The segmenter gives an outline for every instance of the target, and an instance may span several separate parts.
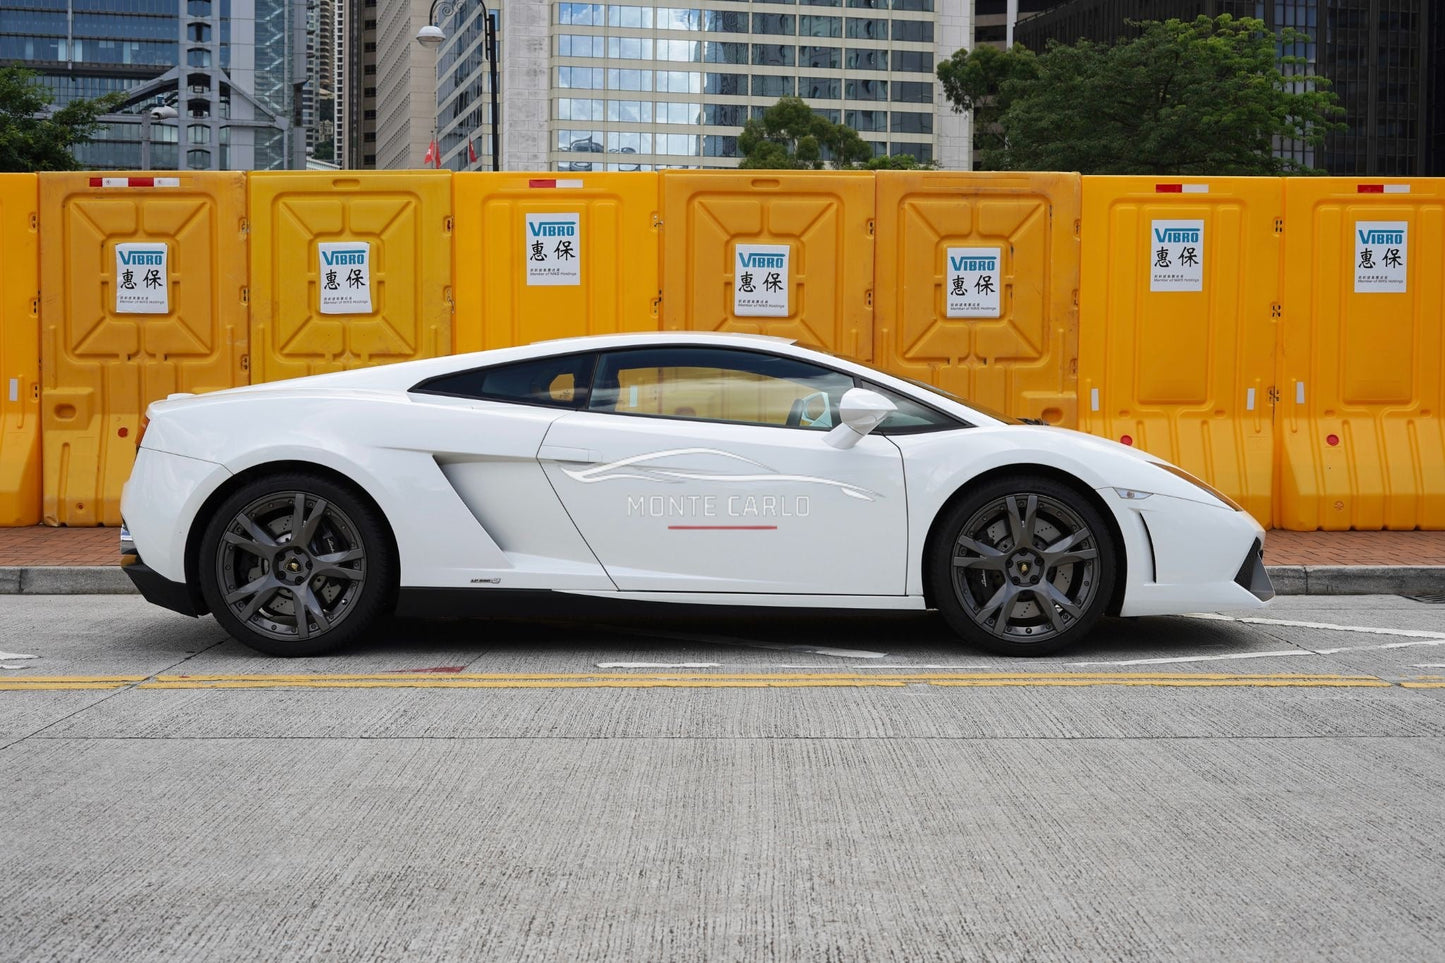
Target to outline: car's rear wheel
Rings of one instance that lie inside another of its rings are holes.
[[[1112,595],[1116,569],[1113,535],[1100,513],[1087,499],[1063,484],[1044,477],[1023,476],[996,480],[965,496],[947,511],[929,561],[934,601],[951,627],[968,642],[998,654],[1035,656],[1050,654],[1084,637],[1102,615]]]
[[[373,507],[346,488],[326,478],[304,473],[285,473],[252,481],[231,494],[219,507],[202,537],[198,568],[203,596],[220,624],[236,639],[263,653],[282,656],[308,656],[326,653],[350,643],[367,631],[390,602],[396,569],[383,522]]]

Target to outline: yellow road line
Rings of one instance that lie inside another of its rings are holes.
[[[1154,687],[1389,688],[1394,683],[1367,675],[1256,674],[1137,672],[1094,672],[858,673],[836,672],[802,673],[421,673],[385,672],[377,673],[299,674],[224,674],[137,676],[57,676],[0,678],[0,691],[38,691],[135,688],[170,690],[229,689],[366,689],[389,688],[507,689],[618,688],[852,688],[924,685],[943,687],[1070,687],[1103,686]],[[1445,688],[1439,677],[1426,676],[1397,684],[1409,688]]]

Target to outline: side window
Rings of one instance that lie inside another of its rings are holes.
[[[901,434],[969,427],[966,423],[888,389],[875,384],[863,382],[859,385],[882,394],[897,406],[875,431],[881,434]]]
[[[531,360],[439,376],[423,382],[412,388],[415,392],[565,408],[575,408],[584,406],[596,358],[593,354],[581,354]]]
[[[821,430],[826,431],[836,425],[837,406],[843,393],[853,386],[852,377],[796,360],[743,350],[699,347],[674,347],[623,351],[601,356],[589,405],[595,411]]]

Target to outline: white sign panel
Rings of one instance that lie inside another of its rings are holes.
[[[168,246],[163,243],[120,243],[116,244],[115,313],[169,314],[168,297]]]
[[[1150,292],[1198,292],[1203,290],[1204,248],[1203,240],[1204,224],[1202,220],[1156,220],[1151,222],[1150,265]]]
[[[734,316],[785,317],[789,315],[789,279],[790,245],[760,245],[738,244],[735,249],[736,262],[734,266]]]
[[[525,255],[528,285],[580,285],[580,215],[576,213],[563,214],[526,214],[525,219]]]
[[[1355,251],[1354,292],[1359,293],[1406,293],[1406,274],[1408,235],[1406,222],[1356,221],[1355,226]]]
[[[946,269],[947,287],[946,318],[1001,318],[1000,280],[1001,247],[951,247],[946,249]]]
[[[350,241],[346,242],[318,242],[320,269],[320,288],[319,311],[323,314],[355,314],[372,312],[370,257],[370,242]]]

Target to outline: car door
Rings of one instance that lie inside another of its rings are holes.
[[[854,384],[851,376],[791,358],[735,348],[670,346],[613,351],[599,357],[587,409],[567,413],[550,426],[538,456],[556,493],[597,558],[620,590],[833,595],[895,595],[904,594],[907,515],[900,450],[888,438],[868,436],[851,449],[838,450],[824,440],[836,421],[838,400]]]

